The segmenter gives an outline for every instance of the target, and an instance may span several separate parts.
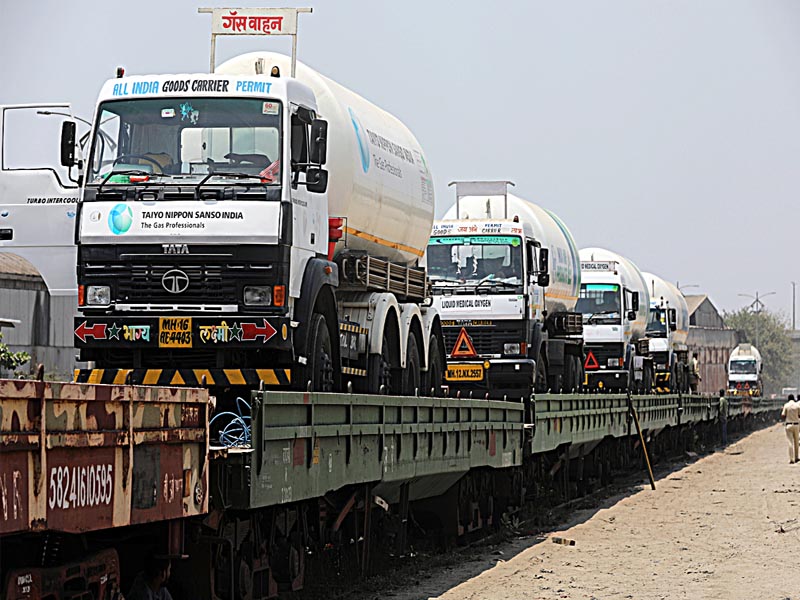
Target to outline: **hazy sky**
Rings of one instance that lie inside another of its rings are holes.
[[[736,293],[778,292],[764,301],[769,307],[791,315],[791,280],[799,281],[800,168],[800,2],[793,0],[671,0],[510,2],[366,1],[281,2],[276,5],[314,6],[314,14],[300,16],[299,59],[400,117],[419,139],[434,173],[439,215],[455,200],[447,182],[456,179],[510,179],[516,183],[515,193],[551,209],[569,225],[579,247],[596,246],[611,248],[670,281],[698,285],[685,293],[709,293],[719,308],[735,309],[749,302]],[[0,102],[70,101],[78,114],[89,118],[100,86],[122,64],[129,74],[203,72],[208,70],[210,18],[195,11],[209,2],[139,0],[133,4],[113,1],[0,0]],[[218,63],[245,50],[289,48],[287,40],[220,38]],[[231,6],[264,6],[264,2],[230,2]]]

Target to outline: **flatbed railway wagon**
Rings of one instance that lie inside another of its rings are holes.
[[[265,598],[324,584],[326,573],[355,574],[368,571],[376,556],[402,555],[409,537],[425,532],[446,540],[499,523],[501,516],[541,497],[571,498],[608,479],[616,469],[640,464],[641,456],[626,394],[537,395],[526,403],[452,398],[262,391],[240,401],[239,413],[220,408],[215,414],[206,390],[185,388],[68,384],[8,380],[0,382],[0,547],[3,598],[110,598],[128,586],[149,552],[174,557],[169,589],[174,598]],[[656,458],[717,433],[717,399],[703,396],[650,395],[629,397]],[[729,428],[733,429],[776,418],[779,404],[766,398],[730,398]]]
[[[121,564],[141,569],[141,552],[182,555],[183,525],[187,518],[207,514],[209,503],[208,432],[209,399],[207,390],[182,388],[94,385],[0,379],[0,597],[6,600],[44,598],[114,598],[122,580]]]

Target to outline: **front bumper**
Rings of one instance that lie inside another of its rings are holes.
[[[265,386],[282,387],[291,385],[291,369],[131,369],[109,368],[107,369],[76,369],[74,373],[74,381],[78,383],[95,383],[117,385],[148,385],[202,387],[217,386],[245,386],[256,389],[262,382]]]
[[[585,371],[584,386],[590,390],[599,389],[627,390],[629,386],[629,372],[625,370],[614,370],[602,369],[604,370],[589,371]]]
[[[532,393],[535,370],[535,360],[523,358],[517,359],[494,359],[462,361],[454,362],[449,360],[445,376],[447,386],[452,391],[460,391],[463,396],[472,393],[474,397],[485,397],[487,392],[492,399],[527,397]]]
[[[263,348],[292,350],[290,318],[281,316],[262,317],[234,315],[213,317],[181,315],[162,316],[118,315],[111,317],[74,317],[74,340],[76,348],[114,348],[138,350],[161,349],[196,349],[213,350],[236,349],[256,349]]]

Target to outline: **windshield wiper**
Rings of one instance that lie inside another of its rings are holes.
[[[587,322],[590,322],[597,317],[607,316],[613,314],[619,313],[619,310],[606,310],[595,313],[591,313],[586,319]]]
[[[207,183],[212,177],[224,177],[236,179],[258,179],[260,183],[264,183],[262,175],[256,174],[252,174],[237,172],[216,171],[212,173],[209,173],[199,182],[195,185],[195,194],[199,196],[201,187]]]
[[[475,285],[476,289],[486,284],[493,285],[501,285],[507,288],[517,288],[520,284],[511,283],[501,279],[483,279]]]
[[[432,275],[430,278],[432,284],[436,284],[441,282],[458,283],[463,283],[464,280],[456,278],[441,276]]]
[[[154,177],[161,177],[164,175],[149,172],[147,171],[135,169],[131,170],[128,169],[124,170],[112,170],[104,177],[97,190],[98,194],[102,192],[103,185],[106,185],[112,176],[117,175],[136,175]],[[138,183],[129,181],[128,183],[132,183],[135,185]]]

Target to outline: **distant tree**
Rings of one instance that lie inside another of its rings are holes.
[[[11,352],[6,344],[2,343],[2,333],[0,333],[0,368],[10,369],[14,369],[22,365],[30,360],[30,355],[25,352]]]
[[[779,392],[781,387],[788,385],[792,374],[792,346],[787,322],[782,316],[767,310],[755,312],[746,307],[737,311],[724,313],[725,325],[737,331],[740,342],[750,343],[757,347],[762,356],[763,368],[763,373],[762,377],[765,390],[771,393]]]

